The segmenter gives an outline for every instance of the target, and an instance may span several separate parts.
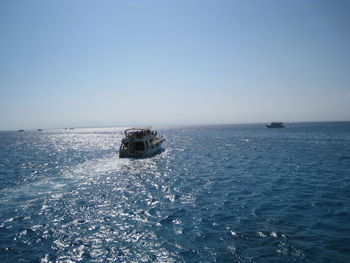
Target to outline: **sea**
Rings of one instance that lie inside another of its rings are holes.
[[[158,127],[157,132],[166,138],[162,153],[150,158],[140,159],[120,159],[118,155],[119,147],[123,134],[123,128],[84,128],[35,131],[0,131],[0,263],[35,262],[41,263],[58,262],[297,262],[350,262],[350,122],[324,122],[320,123],[287,123],[285,129],[268,129],[262,124]]]

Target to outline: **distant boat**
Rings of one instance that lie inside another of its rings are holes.
[[[271,122],[271,123],[266,125],[267,128],[285,128],[284,124],[282,123],[284,122]]]
[[[24,132],[24,130],[22,129],[20,130],[17,131],[19,132]]]
[[[42,129],[38,129],[37,131],[44,131]]]
[[[142,158],[151,156],[161,151],[161,144],[166,140],[162,137],[157,137],[157,132],[151,130],[151,127],[139,127],[135,128],[131,128],[124,131],[126,137],[122,139],[122,141],[119,152],[119,158],[127,157],[131,157]]]

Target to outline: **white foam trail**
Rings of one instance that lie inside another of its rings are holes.
[[[2,196],[0,200],[2,203],[17,202],[21,203],[21,206],[26,206],[27,203],[41,198],[41,196],[51,195],[57,198],[65,192],[67,188],[73,184],[79,183],[79,181],[86,180],[93,181],[98,179],[102,175],[113,173],[115,174],[122,169],[122,167],[128,164],[131,161],[127,159],[120,159],[117,154],[103,158],[90,160],[73,167],[63,170],[56,176],[41,178],[37,181],[19,185],[1,190]]]

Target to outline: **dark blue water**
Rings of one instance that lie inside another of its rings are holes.
[[[166,137],[163,153],[152,158],[135,160],[118,159],[118,148],[123,132],[120,128],[94,129],[56,130],[37,132],[0,132],[0,262],[350,262],[350,123],[300,123],[288,124],[286,129],[267,129],[262,125],[240,125],[172,128],[160,129],[159,133]]]

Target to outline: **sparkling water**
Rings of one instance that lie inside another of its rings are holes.
[[[141,159],[118,159],[118,152],[123,132],[123,128],[106,128],[11,132],[0,132],[0,262],[350,262],[350,122],[338,123],[287,123],[285,129],[266,129],[263,124],[245,125],[179,127],[157,129],[166,139],[163,152],[151,158]]]

